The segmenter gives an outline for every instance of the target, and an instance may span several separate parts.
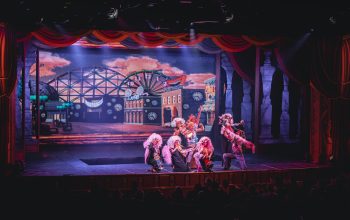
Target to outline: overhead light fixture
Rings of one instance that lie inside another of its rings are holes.
[[[232,22],[234,18],[234,14],[232,13],[230,16],[226,17],[225,21],[227,22],[225,23],[229,23]]]
[[[229,9],[226,4],[222,3],[220,4],[222,5],[220,5],[222,13],[225,17],[225,23],[229,23],[233,21],[234,17],[234,12],[233,14],[232,10]]]
[[[191,41],[196,39],[196,32],[194,26],[191,26],[189,30],[189,34],[190,38]]]
[[[215,20],[204,20],[200,21],[194,21],[190,23],[190,26],[193,26],[199,24],[215,23],[219,23],[219,21]]]
[[[151,29],[155,31],[162,30],[166,30],[170,28],[167,27],[162,27],[158,25],[154,25],[151,21],[147,19],[146,22]]]
[[[111,8],[107,15],[108,18],[111,19],[116,19],[118,16],[118,8]]]
[[[334,16],[330,16],[332,17],[329,17],[329,20],[331,24],[336,24],[336,18]]]

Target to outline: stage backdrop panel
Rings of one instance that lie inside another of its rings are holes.
[[[47,137],[54,137],[74,135],[82,135],[82,137],[89,137],[105,135],[112,137],[128,134],[143,137],[153,132],[169,135],[174,131],[170,122],[176,117],[183,117],[186,121],[191,113],[198,117],[205,127],[205,131],[202,135],[210,133],[215,115],[215,55],[206,54],[194,48],[187,47],[171,48],[147,48],[135,50],[108,48],[110,47],[88,48],[74,45],[66,48],[39,51],[40,93],[41,124],[41,134]],[[35,111],[35,81],[36,65],[33,64],[30,71],[30,83],[32,99],[32,110]],[[202,109],[200,115],[198,109]]]

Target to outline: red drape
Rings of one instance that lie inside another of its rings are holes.
[[[222,35],[196,34],[194,37],[187,33],[171,34],[167,33],[145,32],[133,32],[111,31],[104,31],[94,30],[90,31],[80,30],[74,32],[63,30],[54,30],[47,28],[43,28],[31,33],[30,36],[33,36],[43,43],[51,47],[63,47],[71,45],[87,34],[91,34],[100,40],[107,43],[116,42],[120,42],[130,37],[134,41],[143,46],[153,47],[162,45],[169,40],[173,40],[184,45],[194,45],[199,43],[208,38],[209,38],[219,47],[223,50],[229,52],[240,52],[249,48],[253,45],[260,46],[267,46],[279,42],[280,38],[261,38],[244,36]]]
[[[16,69],[17,65],[16,56],[16,40],[15,35],[12,29],[8,26],[4,24],[0,24],[0,83],[0,128],[0,153],[1,163],[9,164],[13,162],[14,149],[15,143],[15,105],[16,99],[14,90],[15,90],[17,78]]]
[[[252,78],[246,73],[242,70],[234,54],[232,53],[226,53],[229,59],[229,60],[234,68],[235,70],[241,78],[247,81],[252,84],[254,84],[254,79]]]
[[[344,133],[344,129],[348,131],[350,122],[347,115],[350,111],[347,99],[349,98],[350,52],[350,47],[346,39],[342,42],[342,37],[337,35],[328,35],[324,36],[314,36],[306,38],[301,41],[294,42],[274,49],[279,66],[288,77],[295,82],[303,86],[311,84],[310,117],[310,132],[309,146],[310,160],[316,163],[325,162],[335,159],[343,164],[345,157],[350,157],[349,150],[346,154],[345,146],[349,145],[349,134]]]
[[[340,97],[346,99],[350,99],[350,36],[344,37],[344,38],[342,46],[342,63],[341,76],[340,93]]]
[[[131,39],[140,44],[140,45],[153,47],[158,46],[159,46],[165,43],[165,42],[169,39],[160,37],[155,33],[150,33],[142,32],[140,33],[135,33],[130,35]]]
[[[245,50],[252,46],[252,44],[244,40],[243,38],[235,36],[227,35],[222,35],[220,36],[214,36],[212,37],[212,41],[218,46],[225,51],[230,52],[240,52]]]
[[[341,73],[339,79],[339,93],[338,98],[331,100],[332,108],[332,115],[333,121],[332,121],[334,128],[332,132],[334,150],[333,151],[335,157],[339,162],[340,165],[350,165],[350,160],[349,162],[350,154],[350,40],[349,36],[344,36],[342,43],[341,54],[342,60]]]
[[[310,161],[314,163],[319,163],[319,159],[321,146],[320,123],[320,119],[321,115],[320,110],[321,95],[317,89],[311,84],[310,85],[311,95],[310,100],[311,98],[311,109],[314,109],[313,110],[310,115],[310,141],[309,146]]]
[[[332,151],[335,158],[338,163],[338,165],[343,166],[345,165],[349,167],[350,163],[349,159],[350,157],[350,101],[345,99],[338,100],[331,100],[331,106],[332,112],[331,112],[333,128],[331,132],[332,132],[332,137],[333,139],[332,144],[333,148]]]
[[[277,62],[281,70],[286,74],[288,78],[301,85],[301,84],[305,83],[296,77],[296,74],[292,74],[289,70],[289,69],[284,62],[284,60],[280,52],[279,48],[275,48],[274,51],[276,56]]]
[[[252,36],[242,35],[242,39],[243,39],[249,43],[260,47],[267,46],[278,43],[281,39],[277,37],[260,37]]]
[[[318,90],[327,97],[331,98],[335,98],[339,97],[340,93],[341,77],[341,54],[342,36],[325,36],[323,37],[319,37],[312,41],[312,49],[310,57],[310,79],[314,86]]]
[[[348,115],[350,111],[349,96],[347,84],[349,77],[349,60],[348,58],[350,53],[349,49],[348,42],[343,40],[341,36],[327,36],[319,37],[312,42],[312,48],[310,58],[310,81],[315,88],[320,94],[320,106],[318,107],[311,108],[311,115],[318,111],[320,112],[320,116],[329,114],[331,117],[320,117],[321,120],[328,120],[327,122],[321,121],[319,130],[311,130],[311,136],[313,132],[319,135],[320,143],[317,143],[310,141],[310,146],[319,147],[320,156],[315,154],[310,156],[320,158],[322,153],[331,151],[336,161],[340,164],[348,163],[346,159],[350,156],[348,147],[350,141],[349,128],[350,120]],[[328,108],[325,103],[331,103]],[[311,103],[316,101],[314,98]],[[325,158],[329,159],[333,158]]]
[[[91,32],[95,37],[104,42],[109,43],[115,42],[119,42],[127,38],[128,36],[129,35],[123,32],[109,31],[101,31],[95,30]]]
[[[64,47],[69,46],[76,42],[77,41],[82,37],[91,32],[89,31],[78,31],[73,33],[73,32],[67,33],[69,32],[57,32],[53,30],[47,28],[43,28],[39,30],[31,33],[32,35],[45,44],[46,44],[52,47]]]

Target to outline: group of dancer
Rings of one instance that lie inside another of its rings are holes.
[[[204,126],[199,121],[199,116],[195,116],[191,114],[186,122],[183,118],[174,118],[170,125],[174,128],[173,135],[168,139],[167,143],[163,147],[163,139],[159,134],[155,133],[151,134],[143,144],[145,151],[145,163],[151,166],[150,171],[157,173],[162,171],[164,163],[172,166],[174,172],[188,172],[195,168],[199,172],[203,171],[207,172],[211,172],[214,165],[213,160],[214,147],[210,138],[206,136],[201,137],[198,141],[197,132],[204,131]],[[232,152],[225,152],[223,155],[223,168],[226,170],[230,169],[232,159],[236,158],[238,160],[241,169],[247,169],[243,153],[243,147],[250,149],[255,153],[255,145],[251,142],[245,139],[244,135],[238,132],[237,126],[242,125],[243,121],[239,123],[235,123],[231,114],[227,113],[219,116],[219,122],[222,126],[220,132],[223,136],[231,145]]]

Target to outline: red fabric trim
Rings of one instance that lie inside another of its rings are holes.
[[[170,39],[174,39],[186,37],[185,36],[189,34],[185,33],[177,33],[173,34],[167,33],[155,33],[160,37]]]
[[[129,35],[128,33],[115,31],[103,31],[95,30],[91,32],[95,37],[104,42],[108,43],[115,42],[119,42],[125,40]]]
[[[254,85],[255,83],[254,79],[253,79],[241,69],[234,55],[235,54],[230,53],[226,53],[229,59],[229,60],[234,68],[235,70],[241,78],[247,81],[251,84]]]
[[[184,45],[188,45],[189,46],[197,44],[201,42],[205,39],[205,36],[203,35],[196,35],[194,39],[191,39],[190,35],[186,34],[188,35],[185,35],[185,36],[174,39],[175,41]]]
[[[43,28],[38,31],[34,32],[32,32],[32,35],[42,42],[49,46],[54,47],[64,47],[72,45],[82,37],[91,32],[88,31],[83,31],[79,33],[72,35],[69,34],[71,33],[63,34],[59,33],[55,31],[53,31],[47,28]]]
[[[228,52],[241,52],[249,48],[252,44],[244,40],[240,37],[233,36],[229,35],[223,35],[221,36],[214,36],[211,38],[214,43],[222,49]]]
[[[283,72],[284,73],[288,76],[288,78],[296,82],[300,85],[304,84],[303,83],[294,77],[294,75],[290,73],[288,69],[285,65],[282,57],[279,51],[279,48],[275,48],[274,50],[278,64],[281,69]]]
[[[159,37],[156,33],[150,33],[144,32],[146,33],[137,33],[130,35],[131,36],[129,37],[138,43],[143,46],[148,46],[152,47],[156,46],[160,46],[165,43],[168,39],[167,38],[163,38]]]
[[[280,38],[272,38],[272,39],[270,38],[266,39],[255,37],[243,35],[240,37],[246,41],[256,46],[266,46],[274,44],[280,41]]]

